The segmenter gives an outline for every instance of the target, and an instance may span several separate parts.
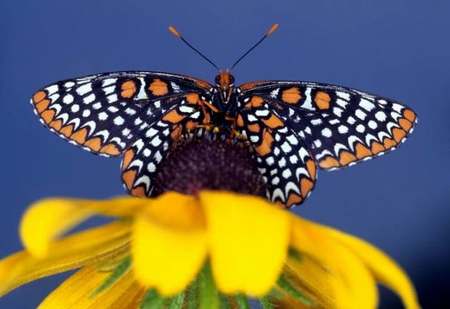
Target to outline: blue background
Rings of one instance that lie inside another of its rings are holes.
[[[125,70],[155,70],[187,74],[213,82],[216,70],[168,32],[167,27],[172,24],[194,45],[222,68],[227,68],[277,21],[280,25],[279,30],[234,69],[237,84],[262,79],[308,80],[343,85],[394,98],[412,107],[419,114],[419,123],[414,133],[402,148],[388,155],[338,172],[320,172],[316,189],[306,203],[295,211],[299,214],[359,236],[382,248],[400,263],[413,278],[424,308],[440,308],[449,296],[449,208],[450,188],[448,179],[450,146],[449,129],[450,83],[449,0],[424,1],[389,0],[367,1],[197,1],[31,1],[0,1],[0,113],[1,155],[0,257],[22,249],[16,231],[21,214],[30,203],[47,196],[67,196],[89,198],[105,198],[124,193],[119,176],[119,160],[95,156],[67,143],[44,128],[33,113],[29,101],[32,93],[41,87],[58,80],[101,72]],[[0,300],[1,308],[32,308],[63,279],[59,276],[32,283],[13,292]],[[400,304],[393,294],[382,290],[383,308],[399,308]]]

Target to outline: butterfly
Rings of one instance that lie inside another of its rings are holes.
[[[412,132],[418,116],[412,109],[394,100],[346,87],[305,81],[258,81],[235,86],[235,79],[230,70],[220,71],[213,83],[185,75],[159,72],[141,71],[113,72],[60,81],[38,90],[31,99],[31,104],[43,124],[53,132],[79,146],[94,153],[106,156],[123,156],[121,167],[122,180],[127,191],[136,196],[151,196],[157,171],[173,142],[188,131],[205,126],[214,126],[234,131],[246,139],[254,150],[257,166],[267,186],[267,196],[273,202],[282,204],[287,208],[300,204],[309,196],[315,185],[318,169],[333,170],[352,165],[392,151],[402,144]],[[257,44],[235,63],[239,61],[276,29],[275,25]],[[172,28],[171,32],[185,40]]]

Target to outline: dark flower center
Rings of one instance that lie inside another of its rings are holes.
[[[266,197],[266,186],[261,174],[257,169],[251,146],[244,140],[236,138],[229,138],[228,134],[216,133],[202,129],[195,133],[184,135],[176,141],[161,164],[155,180],[155,186],[151,196],[156,196],[168,191],[174,191],[195,196],[201,190],[223,190]]]

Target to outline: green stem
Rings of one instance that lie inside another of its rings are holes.
[[[211,268],[209,262],[205,263],[205,264],[198,277],[199,301],[199,309],[220,309],[220,299],[219,292],[216,287],[212,274]]]

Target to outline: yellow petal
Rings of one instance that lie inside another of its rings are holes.
[[[40,304],[39,309],[70,308],[100,309],[103,308],[139,308],[140,301],[146,293],[145,287],[139,286],[130,270],[127,271],[110,286],[99,294],[93,295],[94,290],[105,282],[110,275],[110,272],[101,272],[94,266],[90,266],[81,269],[65,281],[55,290]]]
[[[124,197],[119,197],[107,200],[81,200],[80,202],[85,207],[105,216],[124,217],[131,217],[143,209],[147,208],[149,204],[153,203],[154,199],[145,198],[141,198],[130,196],[126,196]]]
[[[135,219],[133,230],[132,252],[134,269],[139,282],[149,288],[156,288],[160,294],[167,296],[174,295],[186,287],[195,277],[205,260],[207,252],[206,245],[206,237],[203,212],[195,198],[173,193],[168,193],[158,198],[139,216]]]
[[[102,227],[90,229],[67,237],[50,244],[49,253],[44,259],[37,258],[24,251],[12,255],[0,261],[0,296],[5,294],[15,288],[28,282],[54,274],[81,267],[87,264],[96,263],[108,260],[122,252],[128,252],[129,237],[130,227],[120,222],[115,222]]]
[[[381,283],[389,287],[400,296],[406,308],[411,309],[415,309],[420,308],[415,290],[410,280],[407,275],[398,264],[380,250],[368,243],[355,237],[341,232],[337,230],[322,226],[331,236],[342,243],[360,257],[360,258],[372,272],[376,279]]]
[[[329,235],[328,230],[322,228],[322,226],[300,218],[295,218],[294,223],[292,244],[296,249],[317,261],[326,268],[336,277],[336,281],[333,285],[334,292],[333,295],[337,308],[376,308],[378,301],[377,287],[376,283],[369,270],[360,258],[352,251]]]
[[[55,238],[91,216],[94,215],[94,212],[86,208],[76,200],[52,199],[48,199],[37,202],[28,208],[23,217],[20,226],[20,235],[24,246],[31,254],[37,257],[44,257],[48,252],[50,242]]]
[[[287,212],[276,208],[263,199],[250,196],[241,196],[234,194],[222,192],[202,192],[199,197],[206,214],[208,230],[208,242],[210,250],[212,271],[218,287],[223,293],[233,293],[240,292],[255,296],[263,296],[274,286],[280,274],[287,255],[290,235],[289,231],[291,221]]]

